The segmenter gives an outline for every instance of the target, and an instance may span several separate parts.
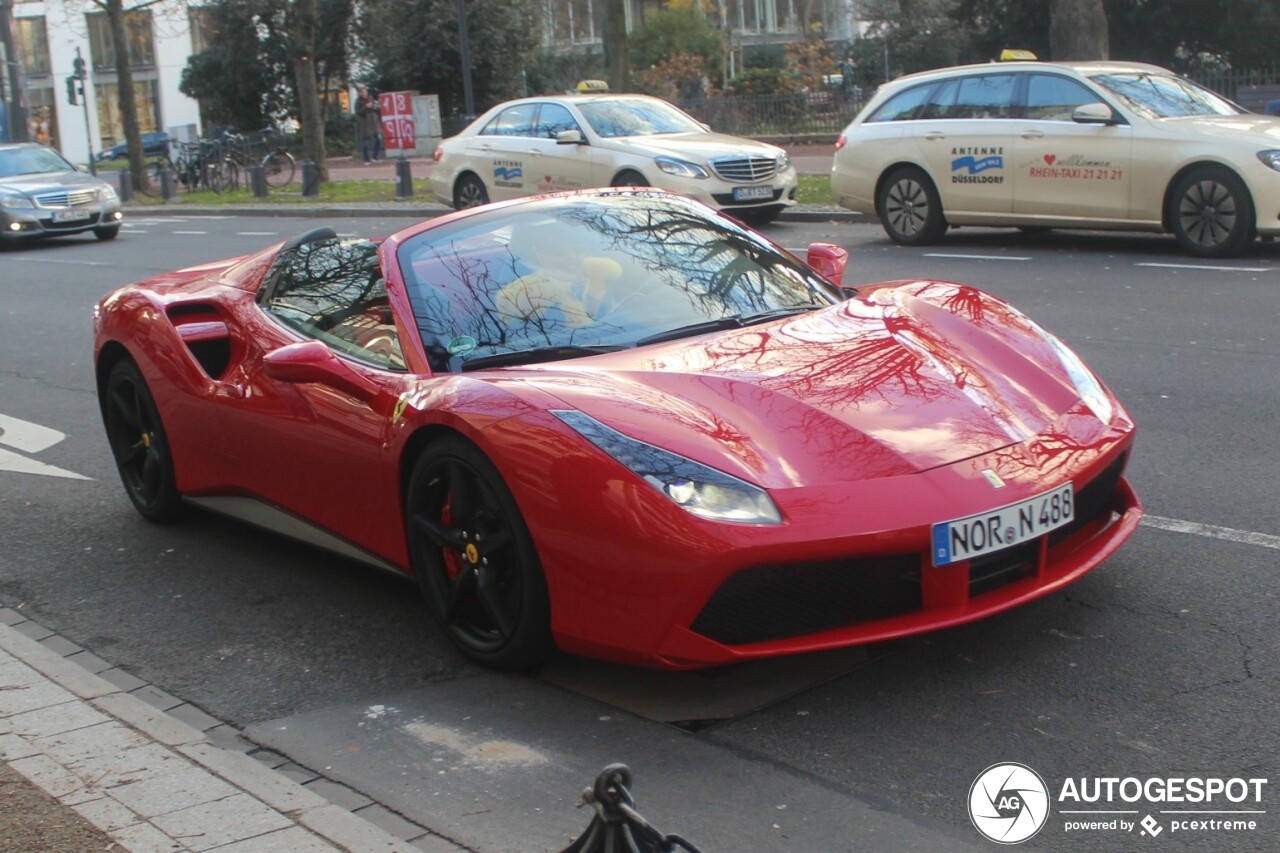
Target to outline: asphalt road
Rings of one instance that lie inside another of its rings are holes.
[[[899,249],[872,225],[778,224],[767,232],[784,247],[828,239],[852,250],[846,285],[891,278],[939,277],[972,283],[1008,299],[1071,344],[1119,395],[1139,423],[1140,438],[1129,472],[1149,512],[1146,525],[1112,561],[1062,593],[976,625],[888,644],[823,665],[801,662],[752,674],[650,682],[632,671],[569,660],[541,679],[491,675],[462,663],[431,625],[411,583],[207,513],[164,528],[143,523],[123,496],[103,438],[92,382],[90,310],[115,285],[177,267],[241,253],[315,226],[316,219],[136,217],[114,244],[76,238],[0,253],[0,415],[50,427],[67,438],[37,451],[0,442],[0,604],[16,607],[91,652],[244,730],[251,737],[476,850],[552,849],[587,820],[571,803],[607,759],[631,762],[641,807],[663,829],[685,834],[708,850],[945,849],[982,844],[965,811],[970,786],[982,769],[1003,760],[1027,763],[1057,789],[1067,777],[1275,777],[1280,740],[1276,689],[1280,455],[1273,448],[1280,396],[1280,244],[1261,244],[1249,257],[1208,265],[1185,258],[1168,237],[1056,233],[1040,237],[967,229],[928,249]],[[1175,831],[1164,811],[1202,807],[1144,802],[1115,807],[1164,822],[1156,839],[1105,831],[1067,832],[1061,813],[1027,846],[1047,850],[1131,849],[1144,844],[1175,850],[1257,850],[1274,846],[1277,798],[1265,785],[1254,832]],[[732,705],[728,718],[689,733],[645,719],[695,693]],[[383,235],[406,221],[366,218],[333,221],[339,232]]]

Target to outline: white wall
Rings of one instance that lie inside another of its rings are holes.
[[[45,0],[15,4],[15,16],[20,17],[45,16],[59,134],[59,147],[65,157],[75,163],[82,164],[88,162],[90,141],[95,154],[103,149],[99,128],[96,99],[93,95],[93,73],[85,12],[98,10],[86,0]],[[167,0],[152,7],[154,52],[162,129],[189,124],[199,124],[198,103],[179,92],[178,86],[191,49],[186,3]],[[89,135],[86,139],[85,110],[83,105],[71,106],[66,99],[65,78],[72,73],[77,46],[86,61],[90,76],[85,86],[88,97]]]

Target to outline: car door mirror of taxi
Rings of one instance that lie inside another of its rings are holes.
[[[839,288],[847,265],[848,253],[845,249],[835,244],[816,242],[809,245],[807,252],[806,261],[811,268],[829,282]]]
[[[584,144],[585,142],[581,130],[577,129],[569,129],[557,132],[554,137],[557,144]]]
[[[1079,105],[1073,112],[1072,117],[1073,122],[1084,124],[1099,124],[1112,125],[1120,123],[1118,119],[1110,107],[1100,102]]]
[[[275,381],[294,384],[313,383],[325,385],[366,403],[372,402],[378,395],[378,388],[363,378],[342,361],[323,342],[312,340],[287,345],[268,353],[263,359],[264,368],[267,376]]]

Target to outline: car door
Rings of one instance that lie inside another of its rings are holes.
[[[936,89],[912,126],[911,133],[939,193],[946,216],[952,224],[998,220],[1012,211],[1013,188],[1008,169],[1008,155],[1013,132],[1013,114],[1017,75],[1008,72],[962,76],[943,81]]]
[[[537,168],[538,148],[534,139],[534,127],[538,103],[520,103],[502,110],[479,133],[470,147],[472,164],[486,184],[491,202],[526,196],[537,192]]]
[[[1071,118],[1077,106],[1107,101],[1104,97],[1078,80],[1059,74],[1033,73],[1028,75],[1023,118],[1018,122],[1014,142],[1014,213],[1020,218],[1078,219],[1114,222],[1130,219],[1133,128],[1117,113],[1120,124],[1078,123]]]
[[[539,156],[537,172],[534,176],[537,192],[551,192],[587,188],[599,185],[596,163],[598,159],[592,146],[587,143],[585,130],[566,106],[552,102],[541,103],[534,135]],[[556,134],[574,129],[581,135],[581,143],[557,142]]]
[[[387,556],[386,545],[399,517],[396,464],[385,451],[395,394],[407,377],[399,347],[400,333],[390,313],[375,246],[371,241],[330,239],[304,244],[291,252],[269,276],[256,302],[243,303],[235,320],[246,351],[237,368],[226,376],[216,397],[222,449],[236,467],[236,482],[254,494],[371,551]],[[330,348],[356,385],[385,390],[378,402],[320,381],[283,381],[269,376],[268,357],[280,348],[313,339]]]

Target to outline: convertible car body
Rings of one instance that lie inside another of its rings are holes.
[[[541,197],[459,211],[376,241],[338,238],[325,228],[245,257],[159,276],[109,293],[96,308],[96,371],[106,429],[127,493],[143,516],[164,522],[191,501],[255,506],[282,515],[368,560],[414,576],[451,639],[472,658],[496,666],[528,666],[554,649],[645,665],[686,668],[890,639],[985,617],[1064,587],[1106,560],[1137,527],[1142,508],[1123,475],[1135,427],[1118,401],[1068,347],[1008,304],[964,284],[905,280],[842,290],[843,249],[815,243],[804,264],[750,229],[690,199],[654,190],[600,190]]]

